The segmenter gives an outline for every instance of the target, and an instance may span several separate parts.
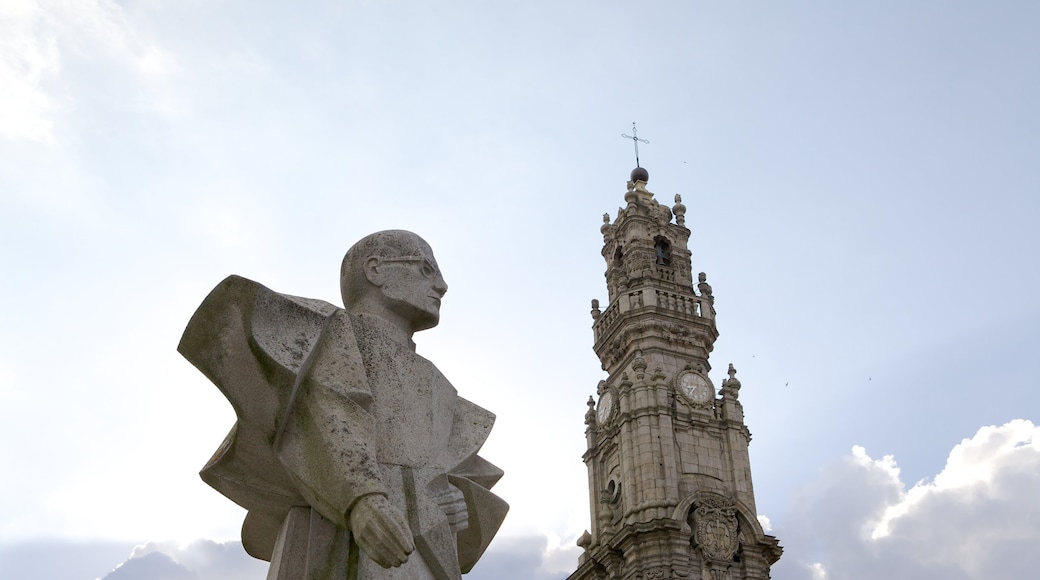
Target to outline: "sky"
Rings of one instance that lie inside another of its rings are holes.
[[[499,535],[468,579],[562,580],[577,564],[576,538],[589,526],[583,415],[603,373],[592,349],[590,299],[606,300],[600,216],[620,206],[634,158],[629,134],[638,122],[640,158],[659,201],[683,197],[695,271],[705,271],[713,288],[720,336],[711,358],[716,385],[733,362],[742,386],[758,512],[786,551],[772,571],[776,580],[1021,578],[1040,566],[1040,355],[1040,107],[1040,5],[1032,2],[890,1],[863,2],[357,1],[290,3],[233,0],[0,0],[0,299],[0,466],[0,579],[260,580],[267,568],[244,554],[237,540],[243,511],[204,484],[196,475],[235,420],[223,395],[174,350],[184,326],[209,290],[230,273],[245,276],[280,292],[338,302],[338,265],[346,248],[368,233],[390,227],[416,231],[432,245],[449,286],[439,327],[417,334],[418,352],[436,363],[464,397],[498,414],[482,455],[507,472],[495,490],[513,507]]]

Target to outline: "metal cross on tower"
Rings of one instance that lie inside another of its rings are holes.
[[[640,167],[639,161],[638,148],[638,142],[642,142],[645,144],[649,144],[648,140],[637,138],[636,122],[633,122],[633,135],[631,136],[624,134],[620,135],[624,138],[632,140],[634,145],[637,168]]]

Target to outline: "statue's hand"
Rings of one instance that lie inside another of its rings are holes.
[[[414,548],[411,532],[403,513],[389,502],[383,495],[371,494],[363,497],[356,502],[349,515],[349,522],[352,534],[361,549],[373,560],[385,568],[395,567],[404,563]]]
[[[463,494],[459,489],[454,486],[449,484],[446,492],[439,495],[435,498],[438,504],[447,516],[448,522],[452,532],[457,533],[468,528],[468,513]]]

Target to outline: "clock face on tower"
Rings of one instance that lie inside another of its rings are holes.
[[[678,383],[679,388],[686,397],[693,402],[702,405],[707,403],[714,398],[714,390],[706,379],[701,374],[691,371],[686,371],[679,376]]]
[[[605,391],[600,398],[597,407],[597,418],[599,423],[602,424],[606,423],[611,414],[613,403],[612,393],[609,391]]]

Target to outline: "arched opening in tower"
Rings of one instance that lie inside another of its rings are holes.
[[[655,246],[654,250],[655,254],[655,262],[657,265],[670,266],[671,258],[671,247],[669,242],[664,238],[660,236],[655,237]]]

